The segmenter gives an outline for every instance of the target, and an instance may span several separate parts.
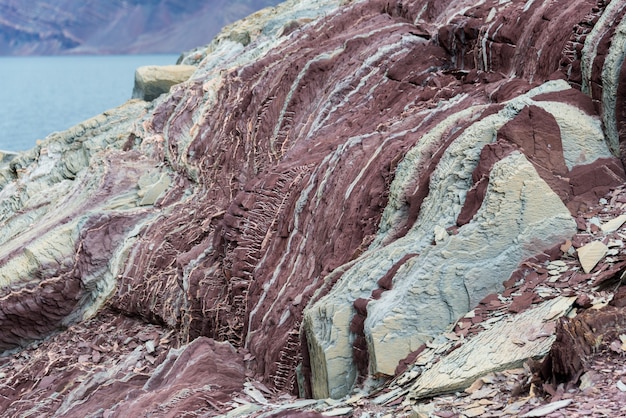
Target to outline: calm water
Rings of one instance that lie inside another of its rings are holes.
[[[123,103],[131,97],[134,79],[134,72],[137,67],[145,65],[167,65],[176,63],[177,55],[131,55],[120,56],[0,57],[0,150],[15,151],[30,149],[37,139],[43,139],[51,132],[64,130],[82,121]]]

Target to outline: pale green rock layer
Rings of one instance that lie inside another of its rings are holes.
[[[168,93],[172,86],[188,80],[193,74],[197,68],[191,65],[169,65],[167,66],[147,66],[139,67],[135,73],[135,82],[132,97],[150,101],[155,99],[161,95]]]
[[[497,163],[492,170],[487,195],[479,211],[470,223],[437,245],[428,247],[402,267],[394,277],[393,289],[384,293],[380,299],[370,302],[365,327],[369,350],[371,373],[393,375],[398,362],[463,315],[489,293],[502,290],[502,280],[514,271],[519,263],[535,254],[538,248],[544,248],[569,237],[576,232],[575,224],[568,210],[559,198],[539,176],[533,167],[522,154],[516,152]]]

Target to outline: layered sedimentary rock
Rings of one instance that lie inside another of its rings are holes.
[[[150,103],[137,100],[48,139],[2,166],[0,349],[12,351],[73,325],[83,331],[83,320],[108,313],[136,318],[173,333],[159,356],[151,355],[156,339],[139,351],[107,351],[109,388],[134,392],[123,408],[144,409],[161,396],[170,400],[162,414],[199,406],[179,402],[183,393],[209,397],[206,415],[222,411],[225,392],[241,390],[243,373],[268,389],[319,397],[342,397],[367,378],[391,377],[400,361],[447,329],[491,293],[498,292],[523,260],[563,243],[576,233],[578,213],[597,205],[598,200],[626,179],[620,158],[621,102],[605,91],[620,88],[622,62],[617,51],[625,2],[561,1],[541,2],[465,1],[452,4],[417,0],[409,2],[320,0],[316,2],[290,1],[225,29],[208,47],[191,52],[180,61],[198,67],[191,78]],[[122,405],[102,405],[104,394],[75,383],[60,391],[67,403],[49,403],[47,413],[91,413],[106,406],[107,414],[122,414]],[[188,392],[168,372],[187,351],[213,365],[197,374],[219,374],[219,358],[229,359],[229,387],[211,398],[211,389],[183,363]],[[71,370],[48,367],[41,372],[55,383],[68,378]],[[83,381],[100,384],[93,365],[85,369]],[[132,362],[143,362],[129,375],[125,367]],[[41,392],[18,395],[33,401]],[[16,371],[19,357],[7,362]]]

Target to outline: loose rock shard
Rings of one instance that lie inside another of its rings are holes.
[[[573,402],[573,399],[565,399],[553,402],[534,409],[520,416],[520,417],[524,418],[535,417],[542,417],[556,411],[569,405]]]
[[[577,249],[577,253],[582,267],[585,273],[589,273],[606,254],[608,250],[608,248],[605,244],[600,241],[594,241]]]
[[[601,227],[602,231],[606,232],[606,233],[615,231],[616,230],[620,228],[626,221],[626,215],[621,215],[601,225]]]

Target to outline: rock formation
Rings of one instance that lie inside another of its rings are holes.
[[[197,68],[191,65],[172,65],[170,66],[146,66],[140,67],[136,70],[134,86],[132,97],[148,101],[152,101],[161,95],[168,92],[172,86],[186,81],[192,76]]]
[[[183,56],[181,63],[198,66],[190,79],[150,102],[137,99],[48,139],[0,166],[0,284],[1,407],[13,415],[32,413],[65,416],[179,415],[189,411],[209,417],[231,410],[231,416],[290,412],[320,404],[307,399],[280,406],[279,393],[337,399],[384,386],[373,404],[389,410],[398,398],[410,402],[470,385],[474,379],[548,354],[559,318],[590,307],[573,296],[614,280],[626,263],[606,256],[622,257],[617,206],[624,181],[621,102],[625,1],[462,1],[451,4],[429,1],[288,1],[226,28],[211,44]],[[603,241],[607,251],[591,264],[582,253],[590,241]],[[510,353],[485,365],[481,340]],[[500,341],[521,324],[529,330],[516,341]],[[468,360],[467,369],[446,373],[462,361]],[[342,406],[326,413],[340,415],[353,407]],[[607,212],[593,212],[603,200]]]

